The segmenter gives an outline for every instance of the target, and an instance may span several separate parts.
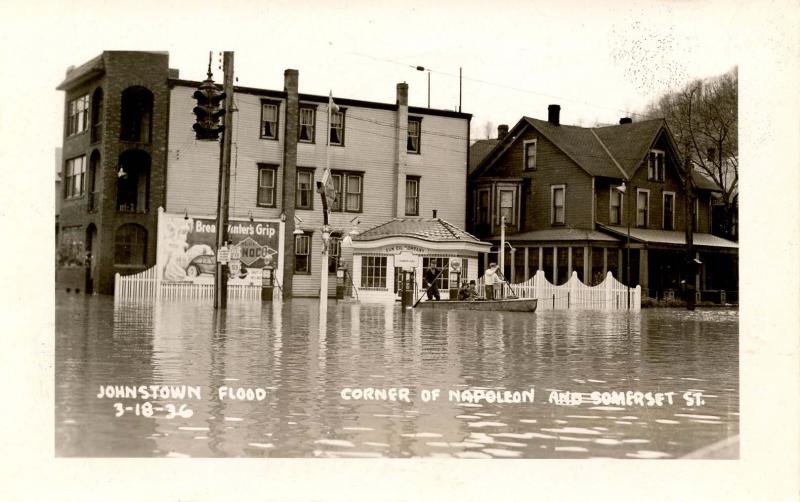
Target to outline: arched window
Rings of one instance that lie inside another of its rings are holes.
[[[153,94],[146,88],[139,86],[126,88],[122,93],[121,108],[121,122],[120,139],[124,141],[147,143],[151,142],[151,133],[153,102]]]
[[[97,185],[97,177],[98,173],[101,169],[100,157],[100,153],[98,150],[94,150],[90,157],[88,177],[88,189],[87,210],[93,212],[98,202],[97,197],[98,188]]]
[[[124,212],[144,213],[148,211],[149,201],[149,191],[150,157],[145,151],[133,149],[125,151],[120,155],[118,170],[116,174],[117,180],[117,199],[116,203],[117,211]]]
[[[97,88],[92,95],[91,112],[91,142],[99,142],[102,136],[103,110],[103,92],[102,88]]]
[[[119,265],[146,265],[147,236],[147,230],[140,225],[132,223],[120,225],[116,232],[115,239],[114,264]]]

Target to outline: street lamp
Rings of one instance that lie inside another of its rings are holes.
[[[293,235],[304,235],[305,231],[297,226],[296,224],[294,232],[293,230]],[[296,221],[296,223],[303,224],[303,220],[299,217],[295,215],[294,217]]]
[[[430,108],[430,69],[426,69],[425,67],[421,66],[416,66],[416,70],[419,71],[427,71],[427,107]]]
[[[626,250],[626,272],[627,294],[627,307],[629,311],[630,309],[631,300],[630,293],[630,230],[631,226],[630,219],[630,205],[627,200],[623,200],[623,205],[626,206],[626,221],[627,227]],[[625,199],[624,194],[626,194],[626,183],[623,179],[623,185],[615,187],[619,192],[623,194],[623,199]]]

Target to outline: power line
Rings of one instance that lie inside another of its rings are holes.
[[[488,85],[534,95],[552,98],[559,100],[586,105],[595,108],[608,110],[636,116],[648,119],[658,119],[663,117],[655,117],[640,113],[619,109],[582,100],[560,96],[525,88],[518,87],[491,81],[469,77],[439,70],[432,69],[426,66],[425,70],[434,73]],[[385,58],[381,58],[366,54],[355,52],[347,52],[350,54],[374,60],[411,68],[416,70],[417,66]]]

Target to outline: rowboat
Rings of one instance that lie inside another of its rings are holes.
[[[417,305],[418,307],[440,309],[474,310],[479,311],[500,311],[523,312],[535,312],[538,300],[536,299],[522,298],[518,299],[503,299],[485,300],[481,299],[468,301],[452,301],[448,300],[436,301],[431,300],[422,302]]]

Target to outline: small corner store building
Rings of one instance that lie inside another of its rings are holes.
[[[459,271],[459,280],[478,280],[478,255],[488,252],[491,246],[452,224],[438,218],[396,218],[368,230],[353,238],[353,263],[352,279],[359,301],[394,301],[399,295],[402,268],[398,266],[402,261],[413,270],[413,279],[415,287],[415,298],[422,294],[422,272],[431,263],[444,271],[436,282],[442,298],[447,300],[449,287],[458,287],[455,271]]]

